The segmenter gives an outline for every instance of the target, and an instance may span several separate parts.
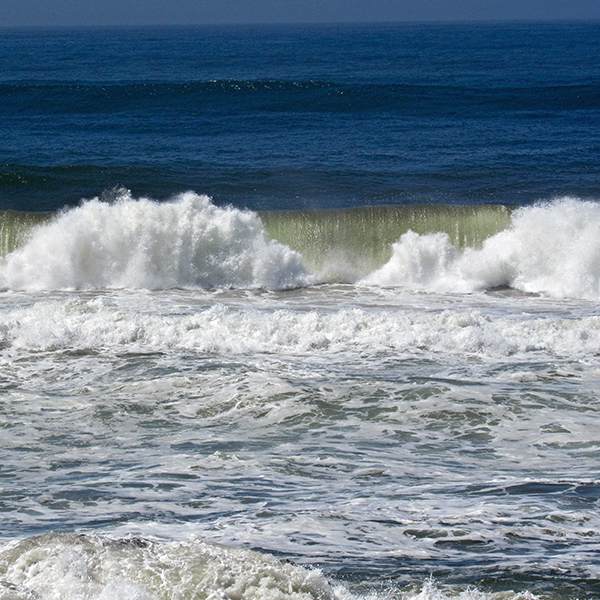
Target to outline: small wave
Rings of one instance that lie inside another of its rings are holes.
[[[80,207],[61,213],[50,222],[38,226],[31,232],[27,243],[8,255],[0,265],[0,285],[8,289],[38,290],[111,288],[160,289],[183,287],[200,287],[205,288],[228,287],[282,289],[306,285],[309,280],[298,253],[267,237],[260,218],[254,213],[233,208],[220,208],[212,204],[208,197],[187,193],[170,202],[161,203],[146,199],[133,199],[128,192],[121,192],[114,202],[107,202],[96,199],[85,203]]]
[[[600,203],[564,198],[551,202],[520,208],[512,213],[509,227],[485,240],[481,248],[457,248],[446,233],[419,234],[409,231],[394,244],[392,257],[384,266],[362,279],[361,283],[368,285],[395,286],[441,292],[472,292],[505,286],[529,293],[543,294],[554,297],[571,297],[592,300],[600,299]]]
[[[104,113],[113,109],[143,111],[157,108],[187,113],[208,105],[212,110],[233,110],[241,100],[258,109],[281,112],[359,112],[379,110],[407,114],[444,114],[462,108],[476,114],[491,110],[518,111],[556,111],[597,109],[600,97],[598,84],[495,87],[393,83],[362,83],[346,84],[325,80],[237,79],[222,79],[188,82],[166,82],[72,83],[59,81],[6,83],[0,84],[0,96],[3,100],[0,111],[11,114],[14,109],[37,111],[36,101],[43,93],[46,111],[60,114],[66,112]]]

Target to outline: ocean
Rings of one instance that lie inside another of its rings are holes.
[[[0,29],[0,600],[579,600],[600,598],[600,24],[525,24],[242,26],[118,29]]]

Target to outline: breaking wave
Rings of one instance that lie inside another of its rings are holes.
[[[453,244],[446,233],[439,232],[420,235],[412,231],[403,234],[394,245],[391,259],[383,266],[363,279],[361,283],[368,285],[395,286],[439,292],[472,292],[501,287],[509,287],[528,293],[537,293],[557,297],[573,297],[592,300],[600,299],[600,203],[564,198],[553,202],[520,208],[512,213],[510,226],[485,240],[481,248],[471,247],[460,249]]]
[[[7,255],[0,267],[0,282],[5,288],[31,290],[121,288],[139,288],[158,289],[184,287],[227,287],[281,289],[305,285],[309,279],[298,254],[278,242],[268,239],[259,217],[254,213],[233,208],[220,208],[212,204],[208,197],[187,193],[170,202],[160,203],[145,199],[135,200],[124,191],[117,200],[111,203],[98,200],[88,201],[79,207],[59,214],[56,218],[33,229],[26,243]]]
[[[499,206],[449,207],[377,207],[339,211],[261,213],[214,205],[208,197],[188,192],[166,203],[134,198],[123,190],[110,202],[95,199],[51,217],[4,213],[2,223],[6,254],[0,263],[0,286],[6,289],[35,291],[40,290],[124,288],[136,289],[213,288],[258,288],[276,290],[302,287],[318,283],[340,283],[392,287],[434,292],[469,293],[505,287],[528,293],[593,300],[600,299],[600,203],[566,198],[513,210]]]

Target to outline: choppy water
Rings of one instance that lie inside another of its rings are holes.
[[[260,570],[277,568],[275,594],[299,594],[290,579],[309,577],[308,595],[351,593],[322,578],[257,556],[240,555],[252,564],[240,567],[237,551],[206,546],[207,541],[252,548],[325,569],[328,578],[394,595],[433,576],[443,585],[567,596],[596,593],[599,485],[597,480],[600,319],[597,314],[599,206],[572,200],[515,211],[508,227],[477,247],[454,248],[442,233],[402,235],[388,262],[362,280],[330,284],[305,269],[299,254],[267,236],[257,214],[213,207],[207,199],[188,195],[169,204],[126,198],[112,204],[92,202],[33,229],[28,242],[5,257],[0,272],[6,290],[1,296],[3,457],[3,534],[10,539],[50,531],[85,531],[112,537],[48,536],[9,546],[0,557],[1,579],[48,597],[111,597],[119,580],[136,597],[178,597],[205,597],[217,588],[231,597],[265,597],[245,580],[250,576],[271,589]],[[206,552],[224,567],[207,566],[210,576],[191,566],[206,561]],[[222,583],[212,569],[226,569],[229,583]],[[443,593],[434,585],[427,594]]]
[[[525,600],[599,597],[600,315],[600,190],[596,187],[598,28],[594,26],[368,27],[81,31],[2,31],[0,38],[0,311],[0,599],[123,600]]]

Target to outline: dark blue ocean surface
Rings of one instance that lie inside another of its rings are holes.
[[[213,196],[215,201],[258,209],[333,208],[381,204],[527,204],[539,199],[567,195],[597,199],[600,191],[600,24],[538,25],[458,25],[270,26],[142,29],[0,30],[0,209],[55,210],[122,185],[133,193],[163,200],[187,189]]]

